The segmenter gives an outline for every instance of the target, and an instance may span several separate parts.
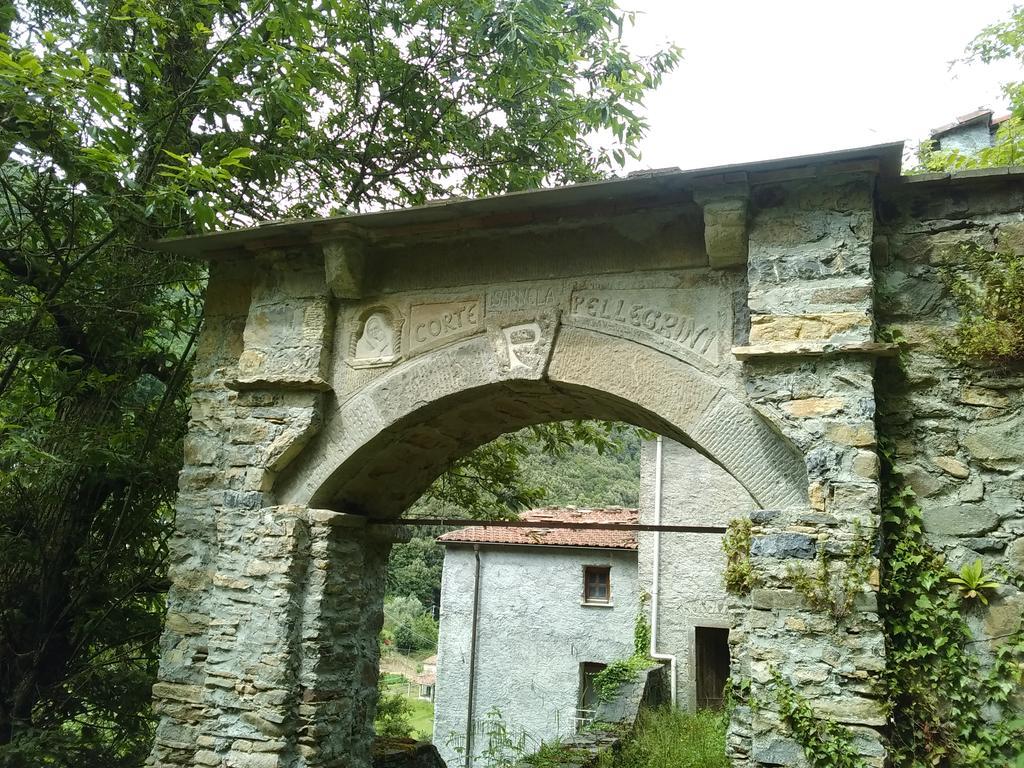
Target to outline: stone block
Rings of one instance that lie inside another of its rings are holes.
[[[753,740],[751,753],[754,760],[763,765],[794,766],[802,766],[807,765],[802,748],[796,741],[791,738],[775,734],[756,735]]]
[[[998,248],[1000,252],[1011,253],[1019,256],[1024,254],[1024,223],[1020,222],[1008,222],[999,225],[997,235]]]
[[[1005,597],[999,597],[990,604],[985,612],[984,627],[986,635],[996,643],[1005,642],[1009,636],[1021,626],[1022,617],[1024,617],[1024,593],[1015,590]]]
[[[872,451],[858,451],[853,460],[852,467],[853,472],[859,477],[870,480],[876,480],[879,475],[880,464],[879,459],[876,453]]]
[[[341,299],[355,299],[362,297],[365,266],[365,245],[361,240],[349,238],[327,241],[322,246],[326,281],[334,297]]]
[[[871,317],[863,312],[840,312],[829,314],[785,315],[758,315],[751,318],[750,343],[754,345],[768,342],[812,340],[840,341],[849,340],[870,340],[872,322]]]
[[[842,398],[834,397],[825,397],[823,398],[805,398],[782,403],[781,407],[784,412],[791,416],[798,418],[814,417],[834,414],[842,410],[845,402]]]
[[[751,546],[751,555],[761,557],[812,559],[816,556],[817,548],[816,539],[809,535],[797,533],[782,533],[777,534],[754,537]]]
[[[830,440],[843,445],[854,447],[867,447],[874,446],[876,441],[874,423],[864,423],[862,424],[835,424],[828,427],[825,434]]]
[[[970,469],[965,463],[954,457],[944,456],[933,459],[934,464],[948,474],[959,479],[965,479],[969,477],[970,473]]]
[[[1009,398],[993,390],[987,388],[975,386],[965,386],[961,391],[960,398],[960,402],[970,405],[993,407],[994,408],[1005,408],[1009,403]]]
[[[1007,546],[1005,554],[1008,561],[1009,566],[1017,572],[1024,575],[1024,538],[1018,538]]]
[[[958,505],[923,509],[924,530],[930,534],[950,536],[974,536],[994,530],[999,524],[999,515],[991,509],[978,505]]]
[[[1010,419],[980,427],[964,440],[964,445],[974,458],[986,466],[997,468],[1014,468],[1024,460],[1024,417],[1016,416]]]
[[[814,708],[817,713],[834,719],[845,724],[884,727],[887,722],[884,703],[878,700],[853,696],[845,696],[832,699],[820,699],[815,702]]]
[[[713,268],[723,268],[746,265],[748,251],[747,200],[738,198],[705,202],[704,208],[704,227],[705,247],[708,255],[709,265]]]
[[[199,704],[203,702],[203,687],[198,685],[188,685],[165,682],[158,682],[153,685],[152,691],[155,698]]]

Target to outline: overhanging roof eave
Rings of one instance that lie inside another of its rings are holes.
[[[527,214],[531,212],[642,198],[672,198],[696,187],[705,188],[745,180],[757,183],[757,177],[808,166],[833,165],[864,160],[876,160],[882,177],[899,176],[903,150],[902,141],[816,154],[686,170],[676,169],[635,173],[627,177],[587,182],[559,187],[530,190],[474,199],[453,199],[407,208],[309,220],[274,222],[252,227],[208,234],[163,240],[152,244],[157,250],[202,258],[225,252],[264,247],[265,243],[274,243],[276,247],[299,246],[349,234],[383,236],[390,230],[455,221],[462,218],[481,217],[495,217],[494,228],[507,226],[502,214]]]

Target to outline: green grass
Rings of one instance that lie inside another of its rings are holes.
[[[567,747],[556,742],[543,744],[539,750],[532,755],[523,758],[522,763],[539,768],[560,768],[574,759],[581,760],[586,758],[589,754],[587,750]]]
[[[432,728],[434,713],[434,706],[431,702],[419,699],[408,699],[410,705],[412,710],[410,717],[410,722],[413,728],[413,737],[422,740],[430,741],[432,738]]]
[[[634,733],[625,745],[619,757],[610,763],[599,763],[604,768],[663,768],[668,765],[674,768],[730,768],[725,755],[725,743],[727,720],[724,713],[709,711],[690,713],[666,708],[644,712],[641,716]]]
[[[418,686],[409,684],[406,678],[400,675],[384,675],[387,683],[386,692],[390,695],[398,695],[403,697],[409,706],[410,710],[408,720],[413,730],[411,734],[412,739],[431,741],[432,731],[434,713],[434,707],[433,703],[409,694],[418,690]]]

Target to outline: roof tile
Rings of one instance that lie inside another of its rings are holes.
[[[464,528],[447,533],[439,537],[438,541],[444,544],[461,543],[482,543],[502,545],[576,547],[637,550],[637,537],[635,531],[589,529],[490,527],[482,525]],[[617,523],[634,524],[638,522],[638,510],[616,507],[595,509],[546,507],[527,511],[520,514],[520,519],[527,521],[549,521],[602,524]]]

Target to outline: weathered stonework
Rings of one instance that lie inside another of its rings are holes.
[[[954,567],[975,557],[1021,567],[1021,378],[955,369],[935,353],[931,340],[955,320],[937,271],[963,242],[1018,248],[1024,192],[1007,177],[908,183],[895,177],[901,148],[893,146],[712,172],[664,174],[554,191],[216,235],[167,246],[211,259],[205,327],[199,345],[170,565],[172,582],[155,703],[161,717],[150,764],[216,768],[367,767],[375,703],[378,632],[390,527],[377,524],[399,515],[452,460],[504,432],[551,419],[594,418],[630,421],[692,447],[733,478],[754,503],[752,562],[760,584],[748,597],[730,602],[734,667],[761,706],[736,708],[728,742],[736,766],[802,765],[803,758],[774,706],[772,674],[779,671],[821,713],[855,729],[858,748],[871,765],[883,764],[885,716],[873,686],[886,659],[872,578],[841,625],[806,605],[786,573],[823,547],[838,569],[861,536],[873,536],[879,519],[879,436],[895,438],[900,463],[922,492],[927,527]],[[877,358],[894,350],[875,336],[878,322],[899,327],[915,346],[903,384],[891,384]],[[1023,597],[1005,587],[981,623],[993,637],[1011,622]]]
[[[986,572],[998,578],[999,566],[1024,575],[1024,378],[1019,370],[955,366],[940,350],[956,322],[956,310],[940,272],[942,265],[956,261],[964,244],[1019,254],[1024,221],[1024,193],[1018,177],[1003,174],[963,178],[939,178],[925,182],[909,180],[888,190],[878,230],[887,246],[875,265],[879,283],[879,322],[906,338],[910,347],[899,365],[888,362],[879,373],[879,427],[893,445],[895,465],[917,493],[930,543],[946,556],[948,566],[954,570],[981,558]],[[1020,624],[1024,594],[1011,585],[1000,586],[989,605],[981,608],[975,630],[996,645]],[[991,645],[978,642],[977,649],[984,654]]]

